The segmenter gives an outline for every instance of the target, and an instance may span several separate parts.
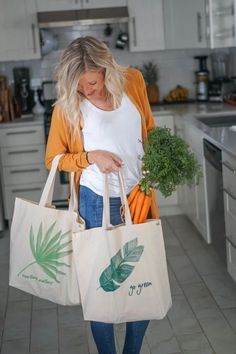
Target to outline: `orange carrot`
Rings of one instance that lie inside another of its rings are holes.
[[[128,197],[128,203],[130,206],[137,192],[140,190],[139,185],[138,183],[131,191]]]
[[[135,211],[137,204],[138,199],[140,194],[144,192],[140,192],[142,191],[140,189],[136,194],[131,204],[132,205],[129,205],[131,217],[133,219]]]
[[[133,222],[135,224],[139,223],[139,219],[143,206],[143,204],[145,199],[146,193],[141,191],[138,196],[138,198],[136,204],[134,213]]]
[[[145,195],[145,200],[144,200],[142,209],[140,214],[139,217],[138,223],[142,223],[147,219],[149,210],[151,205],[151,196]]]

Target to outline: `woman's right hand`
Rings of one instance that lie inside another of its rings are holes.
[[[95,163],[98,167],[101,172],[104,173],[118,172],[120,168],[124,165],[124,162],[115,154],[111,152],[103,150],[93,150],[95,151],[90,151],[87,153],[87,157],[90,164],[91,164]]]

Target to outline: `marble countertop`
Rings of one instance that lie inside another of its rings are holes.
[[[236,128],[230,126],[220,127],[211,127],[198,120],[198,118],[203,118],[221,116],[235,116],[236,121],[236,106],[231,105],[223,103],[212,103],[206,102],[208,103],[177,104],[173,104],[164,106],[152,106],[152,110],[155,115],[158,115],[159,112],[161,116],[162,115],[168,115],[172,114],[180,116],[184,121],[185,124],[189,124],[194,126],[198,129],[213,143],[222,149],[236,157]]]

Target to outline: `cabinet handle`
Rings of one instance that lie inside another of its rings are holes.
[[[33,44],[33,53],[36,53],[36,38],[35,29],[35,25],[33,22],[31,25],[32,36]]]
[[[197,21],[198,37],[198,42],[202,42],[202,17],[200,12],[197,12]]]
[[[227,161],[223,161],[222,164],[232,172],[235,174],[236,174],[236,169]]]
[[[137,42],[136,29],[136,21],[135,17],[132,18],[133,32],[133,40],[134,46],[137,46]]]
[[[40,170],[40,168],[33,168],[31,169],[27,169],[17,170],[13,170],[9,172],[12,174],[22,173],[31,172],[39,172]]]
[[[228,195],[234,200],[236,200],[236,196],[233,195],[227,188],[223,188],[224,192]]]
[[[30,150],[24,150],[14,151],[10,151],[9,150],[8,155],[12,155],[26,153],[34,153],[40,151],[35,149],[33,150],[34,149]]]
[[[26,134],[37,133],[37,131],[35,130],[29,130],[25,131],[17,131],[13,132],[15,131],[11,132],[7,132],[6,135],[10,136],[11,135],[15,135]]]
[[[43,188],[36,187],[35,188],[23,189],[13,189],[12,192],[15,193],[21,192],[36,191],[41,191],[42,189]]]

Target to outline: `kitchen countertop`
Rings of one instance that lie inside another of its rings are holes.
[[[236,106],[231,105],[224,103],[210,103],[209,102],[205,103],[174,104],[163,106],[152,106],[152,110],[154,114],[168,115],[172,114],[176,115],[180,115],[184,119],[184,123],[192,125],[204,133],[205,137],[222,149],[236,157],[236,130],[232,130],[229,126],[227,127],[210,127],[204,124],[197,119],[198,118],[221,116],[225,116],[236,115]]]
[[[0,129],[3,128],[8,128],[13,126],[14,124],[14,127],[20,127],[27,126],[30,122],[30,125],[42,125],[44,122],[44,115],[38,115],[28,114],[30,115],[26,115],[19,118],[14,119],[13,121],[5,122],[1,122],[0,125]]]

